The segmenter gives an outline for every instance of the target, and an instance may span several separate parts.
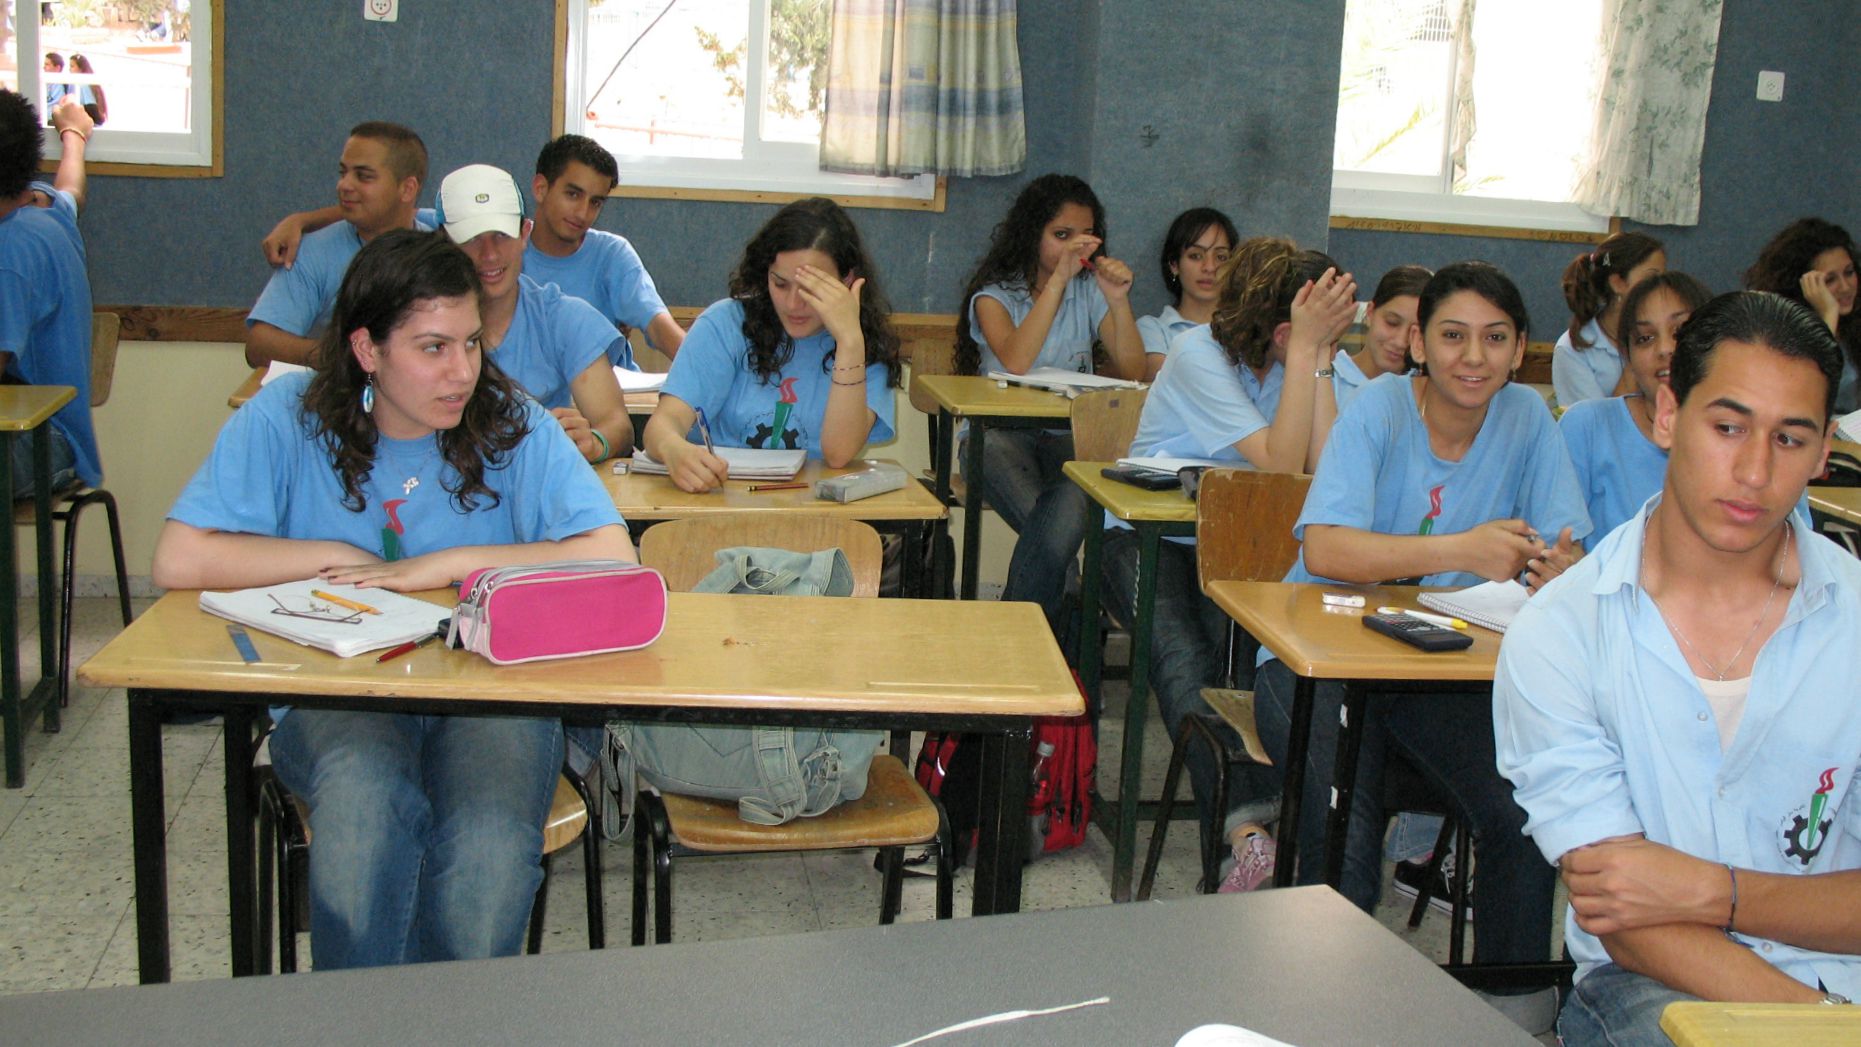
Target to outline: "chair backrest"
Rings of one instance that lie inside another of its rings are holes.
[[[106,312],[93,312],[91,348],[91,407],[102,407],[107,401],[110,393],[116,364],[122,321],[118,314]]]
[[[1081,461],[1112,461],[1128,455],[1147,396],[1147,389],[1106,389],[1084,392],[1072,401],[1070,414],[1075,459]]]
[[[1280,581],[1298,557],[1299,543],[1292,534],[1312,480],[1309,475],[1261,473],[1252,470],[1210,470],[1201,477],[1197,500],[1197,552],[1199,583],[1204,587],[1216,580]]]
[[[740,546],[786,549],[797,552],[813,552],[838,547],[844,552],[854,577],[854,596],[876,597],[882,569],[882,549],[878,533],[867,523],[826,514],[797,511],[764,511],[726,514],[663,522],[646,529],[639,545],[641,562],[662,572],[671,591],[688,591],[716,567],[715,551]]]
[[[914,345],[910,363],[911,376],[945,375],[955,373],[955,348],[953,340],[925,340]],[[938,410],[937,404],[928,397],[917,391],[914,382],[909,392],[909,401],[913,408],[923,413],[935,416]]]

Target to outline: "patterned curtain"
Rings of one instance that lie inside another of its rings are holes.
[[[1016,37],[1016,0],[834,0],[820,158],[821,170],[882,176],[947,175],[1000,175],[1022,170],[1026,154],[1022,82]]]
[[[1700,165],[1723,0],[1696,0],[1677,4],[1662,0],[1609,0],[1605,12],[1604,56],[1589,157],[1578,177],[1574,201],[1592,214],[1623,217],[1650,224],[1696,225],[1700,196]]]
[[[1449,155],[1452,192],[1465,192],[1468,179],[1467,150],[1476,130],[1476,109],[1474,91],[1475,51],[1473,34],[1477,0],[1462,0],[1456,17],[1454,37],[1455,57],[1452,122],[1453,135]]]

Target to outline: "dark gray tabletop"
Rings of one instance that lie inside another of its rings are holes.
[[[654,946],[412,967],[0,997],[0,1040],[13,1044],[117,1043],[395,1045],[491,1043],[604,1044],[896,1044],[946,1026],[1003,1011],[1048,1008],[1104,996],[1110,1004],[977,1029],[931,1041],[935,1046],[1031,1044],[1173,1044],[1186,1030],[1208,1023],[1234,1023],[1303,1047],[1324,1044],[1536,1044],[1533,1040],[1377,923],[1327,888],[1305,888],[743,940]]]

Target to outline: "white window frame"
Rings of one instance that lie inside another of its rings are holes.
[[[218,101],[221,88],[216,76],[222,65],[217,61],[221,38],[220,0],[194,0],[191,9],[193,30],[190,36],[189,132],[139,132],[106,125],[94,131],[85,148],[85,161],[94,173],[218,175],[221,163],[218,141],[220,126]],[[19,88],[42,113],[44,95],[39,57],[38,0],[14,0],[15,30],[13,49],[18,60]],[[44,136],[46,161],[53,164],[63,156],[62,136],[49,133]],[[135,169],[118,173],[98,165],[122,164]],[[151,171],[150,167],[167,168],[167,172]],[[22,17],[21,10],[29,11],[34,17]]]
[[[749,52],[745,68],[744,155],[739,159],[691,157],[658,157],[616,153],[621,183],[619,195],[653,195],[653,189],[671,191],[665,195],[732,193],[796,196],[819,195],[928,203],[938,198],[938,177],[927,174],[904,179],[821,172],[818,165],[818,145],[761,141],[759,130],[768,45],[767,24],[768,0],[750,0]],[[584,85],[587,69],[587,0],[567,0],[565,11],[567,37],[563,61],[563,131],[586,134]]]

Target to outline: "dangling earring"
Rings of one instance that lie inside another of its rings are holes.
[[[361,395],[361,406],[364,413],[372,415],[375,400],[374,375],[370,372],[366,378],[366,382]]]

